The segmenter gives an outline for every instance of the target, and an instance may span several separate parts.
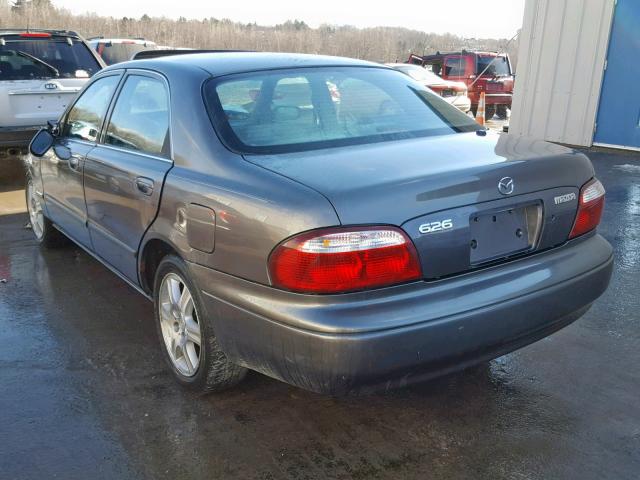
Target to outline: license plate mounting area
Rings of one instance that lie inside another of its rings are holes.
[[[542,214],[542,207],[538,203],[473,214],[470,218],[470,261],[472,265],[476,265],[520,254],[533,249],[538,236],[541,224]]]

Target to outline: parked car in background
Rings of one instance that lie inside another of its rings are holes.
[[[398,71],[370,62],[325,56],[236,52],[187,54],[133,61],[109,67],[93,78],[55,127],[41,130],[33,139],[28,160],[27,202],[34,235],[43,246],[55,244],[63,232],[153,302],[159,345],[174,376],[183,385],[203,393],[228,388],[240,381],[248,368],[315,392],[342,393],[363,388],[405,385],[494,358],[545,337],[579,318],[606,289],[612,272],[612,246],[596,232],[606,195],[587,156],[564,147],[525,137],[512,138],[487,131],[429,89]]]
[[[390,63],[385,64],[408,75],[437,93],[454,106],[463,112],[468,113],[471,109],[471,102],[467,93],[467,85],[463,82],[457,82],[445,80],[423,67],[416,65],[401,63]]]
[[[475,116],[477,110],[481,92],[485,92],[485,115],[488,120],[496,114],[503,119],[507,117],[507,109],[511,108],[514,80],[513,72],[508,54],[501,54],[494,52],[472,51],[463,50],[458,52],[440,53],[424,56],[411,54],[407,63],[428,67],[437,75],[447,80],[464,82],[468,88],[468,95],[471,101],[471,110]]]
[[[77,94],[90,77],[102,69],[105,65],[83,39],[76,32],[57,30],[40,30],[0,29],[0,150],[14,154],[27,147],[33,135],[50,120],[57,120],[66,107],[71,103]]]
[[[107,65],[118,63],[131,60],[134,55],[139,52],[149,50],[157,50],[158,48],[155,42],[140,38],[130,39],[94,37],[88,40],[92,48],[94,48]]]

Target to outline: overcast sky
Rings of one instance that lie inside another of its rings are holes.
[[[315,27],[323,23],[340,25],[347,24],[360,27],[379,26],[402,26],[422,31],[440,33],[451,32],[465,37],[488,38],[510,38],[521,26],[525,0],[371,0],[367,1],[331,0],[233,0],[218,1],[213,0],[111,0],[94,2],[85,0],[52,0],[56,6],[65,7],[76,13],[94,12],[101,15],[124,16],[138,18],[144,14],[174,18],[181,16],[200,19],[207,17],[226,18],[246,23],[255,22],[265,25],[281,23],[289,19],[300,19]]]

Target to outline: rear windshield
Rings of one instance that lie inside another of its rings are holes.
[[[96,49],[99,55],[100,55],[107,65],[110,65],[130,60],[133,56],[135,54],[141,51],[148,50],[155,50],[157,49],[156,45],[131,43],[120,43],[102,42],[97,45]]]
[[[91,76],[102,68],[87,46],[78,40],[67,37],[38,38],[4,37],[4,45],[0,44],[0,80],[24,80],[40,78],[86,78]]]
[[[510,76],[511,74],[508,58],[505,56],[499,56],[497,57],[493,56],[477,55],[477,63],[476,74],[479,75],[484,71],[485,71],[483,75],[494,76]]]
[[[212,80],[205,85],[205,99],[214,125],[224,143],[236,152],[261,154],[279,153],[331,147],[473,131],[478,129],[477,123],[423,86],[402,73],[390,69],[357,67],[326,67],[322,68],[303,68],[232,75]]]

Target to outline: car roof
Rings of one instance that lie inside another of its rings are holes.
[[[143,60],[134,60],[113,65],[117,68],[134,68],[149,69],[161,71],[181,66],[201,69],[213,76],[220,76],[238,73],[265,70],[312,67],[339,66],[371,67],[386,68],[382,65],[371,62],[341,57],[288,53],[252,52],[218,52],[216,53],[200,53],[175,55]]]

